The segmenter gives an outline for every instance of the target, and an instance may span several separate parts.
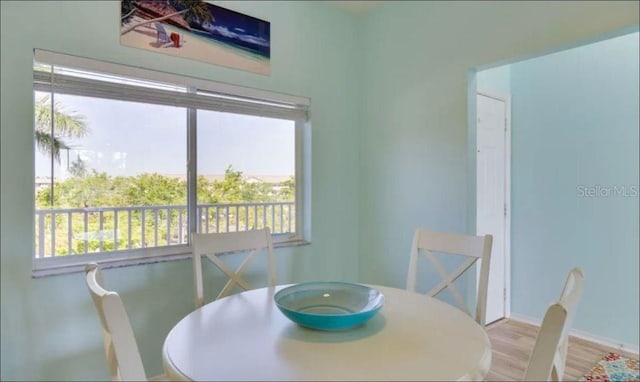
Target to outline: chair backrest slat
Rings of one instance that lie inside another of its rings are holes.
[[[86,282],[90,293],[99,315],[103,333],[105,352],[105,356],[109,365],[112,381],[134,381],[147,380],[140,354],[130,322],[124,306],[118,293],[106,290],[103,286],[103,280],[101,272],[95,263],[86,265]]]
[[[578,303],[583,293],[584,287],[584,279],[582,271],[578,268],[574,268],[569,273],[559,300],[548,308],[537,336],[536,340],[525,375],[524,380],[555,381],[562,380],[566,363],[569,333],[572,326]]]
[[[472,236],[452,233],[425,231],[420,229],[418,234],[418,242],[417,244],[419,248],[428,249],[434,252],[439,252],[466,256],[471,257],[481,258],[483,253],[484,241],[484,237]]]
[[[202,264],[202,256],[206,256],[210,260],[230,279],[215,299],[227,296],[235,284],[246,290],[250,289],[250,285],[241,277],[249,264],[254,258],[258,252],[263,250],[267,252],[269,286],[275,286],[275,265],[273,257],[273,250],[271,236],[269,228],[240,232],[218,233],[196,233],[192,234],[195,306],[198,308],[204,305],[204,298]],[[217,255],[228,253],[247,252],[251,252],[241,264],[236,271],[231,270]]]
[[[478,286],[475,320],[484,326],[485,321],[488,280],[492,241],[492,235],[478,236],[472,236],[452,233],[434,232],[428,231],[418,228],[415,232],[411,251],[407,281],[407,290],[416,291],[418,259],[422,251],[426,257],[434,265],[443,280],[426,294],[433,297],[448,287],[462,310],[469,313],[462,296],[453,283],[457,279],[477,261],[480,260],[480,275]],[[470,258],[451,274],[447,274],[443,267],[432,252],[465,256]]]

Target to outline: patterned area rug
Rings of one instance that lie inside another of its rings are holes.
[[[579,381],[640,381],[640,377],[638,361],[637,359],[630,359],[619,355],[615,353],[609,353],[602,358],[592,369],[589,373],[584,375]]]

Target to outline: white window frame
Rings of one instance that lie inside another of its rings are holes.
[[[279,93],[174,74],[64,54],[34,48],[34,63],[122,77],[133,80],[163,84],[184,88],[186,92],[176,92],[167,97],[166,90],[144,89],[151,99],[145,100],[135,86],[110,82],[100,84],[94,79],[75,77],[58,76],[54,75],[49,78],[42,72],[34,72],[34,92],[39,90],[55,92],[54,86],[61,86],[65,89],[59,93],[96,97],[104,99],[121,99],[123,90],[127,100],[184,107],[188,110],[187,117],[187,204],[190,233],[196,229],[197,213],[196,183],[197,177],[197,143],[196,118],[197,110],[211,110],[266,117],[295,120],[295,204],[296,232],[294,236],[273,235],[274,247],[304,245],[310,242],[310,131],[309,110],[311,102],[309,98]],[[36,258],[33,250],[31,254],[33,262],[33,276],[38,277],[56,274],[82,271],[86,263],[97,262],[106,268],[183,259],[191,256],[190,244],[125,250],[41,258]],[[207,95],[195,94],[199,91],[206,92]]]

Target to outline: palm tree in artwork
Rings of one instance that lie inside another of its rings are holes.
[[[90,131],[84,117],[72,111],[66,110],[64,106],[57,102],[54,103],[53,118],[52,115],[50,96],[44,96],[35,101],[35,140],[37,148],[43,153],[52,155],[60,163],[60,151],[69,147],[63,140],[64,137],[80,138],[86,135]],[[53,119],[53,134],[51,130],[51,125]]]
[[[214,20],[209,7],[207,3],[202,0],[174,0],[170,3],[174,4],[178,7],[183,9],[157,18],[145,20],[125,28],[121,32],[121,36],[141,26],[165,20],[177,15],[181,16],[187,21],[197,19],[203,22],[213,22]],[[124,3],[131,4],[132,7],[136,8],[136,2],[129,0],[123,0],[123,9],[128,7],[124,7]],[[129,13],[133,12],[132,9]]]
[[[132,0],[121,0],[121,20],[125,20],[133,14],[137,9],[134,5],[134,1]]]

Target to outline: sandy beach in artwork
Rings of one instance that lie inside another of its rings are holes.
[[[167,34],[176,33],[180,35],[181,47],[175,47],[171,42],[158,45],[156,25],[152,23],[137,28],[121,36],[120,41],[122,45],[128,46],[200,61],[266,75],[271,74],[270,62],[266,59],[255,57],[250,53],[229,47],[222,43],[193,34],[183,29],[164,23]],[[137,23],[143,19],[133,17],[130,22]]]

